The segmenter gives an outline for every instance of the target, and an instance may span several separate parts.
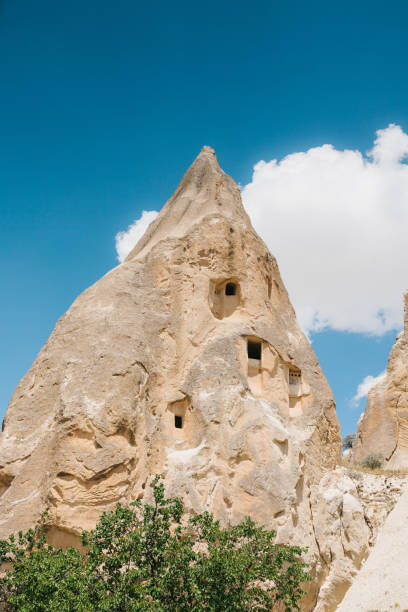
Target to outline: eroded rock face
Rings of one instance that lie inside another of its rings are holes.
[[[315,612],[333,612],[337,610],[348,590],[357,581],[366,561],[371,555],[383,526],[408,484],[408,475],[381,475],[366,473],[353,468],[338,467],[324,476],[318,485],[313,485],[310,498],[315,534],[320,553],[320,557],[316,566],[316,583],[322,585],[319,592]],[[357,606],[353,608],[341,607],[342,610],[360,610],[367,612],[372,609]]]
[[[404,298],[405,304],[404,331],[398,335],[389,357],[385,378],[369,391],[366,408],[358,424],[356,440],[353,447],[353,461],[359,463],[370,453],[380,453],[385,460],[384,467],[395,469],[408,468],[408,292]]]
[[[243,208],[237,184],[220,170],[213,150],[204,148],[167,204],[122,265],[118,266],[78,297],[67,313],[59,320],[51,336],[11,399],[0,440],[0,537],[33,524],[43,509],[49,508],[53,542],[69,543],[83,529],[93,527],[101,513],[119,501],[126,502],[148,494],[151,475],[163,473],[168,494],[183,496],[188,511],[212,510],[222,521],[234,523],[249,514],[260,523],[277,530],[279,541],[308,546],[316,578],[302,610],[314,607],[319,583],[331,573],[320,568],[331,560],[321,542],[322,515],[339,512],[330,500],[328,509],[319,509],[318,483],[337,464],[341,442],[332,394],[312,349],[298,325],[275,260],[253,229]],[[348,498],[342,504],[343,522],[361,511]]]
[[[389,514],[393,509],[408,484],[408,475],[404,474],[375,474],[360,472],[352,468],[346,469],[346,474],[354,481],[359,498],[364,510],[365,521],[370,531],[369,543],[370,547],[374,546],[379,532]]]
[[[408,527],[407,523],[408,509],[408,492],[405,479],[401,497],[395,499],[395,503],[388,516],[383,516],[383,523],[370,555],[351,585],[337,611],[346,612],[354,611],[369,612],[390,612],[394,610],[408,610],[408,591],[406,581],[406,554],[408,546]],[[389,497],[392,487],[395,493],[396,484],[387,483],[386,487],[387,491],[377,482],[377,492],[382,497]]]
[[[318,574],[318,581],[322,586],[315,612],[330,612],[335,610],[343,598],[362,562],[368,556],[370,532],[365,520],[364,511],[355,483],[343,468],[339,468],[325,475],[318,485],[312,485],[311,504],[314,528],[320,553],[320,558],[316,570]]]

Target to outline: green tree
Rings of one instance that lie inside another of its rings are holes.
[[[343,450],[345,450],[353,447],[354,442],[356,438],[356,434],[349,433],[344,436],[342,440],[342,444]]]
[[[311,579],[301,556],[305,549],[274,544],[275,532],[257,526],[249,517],[234,527],[223,528],[208,512],[183,520],[183,502],[177,498],[166,499],[163,484],[157,476],[153,481],[153,502],[145,505],[139,500],[127,506],[118,504],[114,511],[104,513],[94,530],[82,534],[84,550],[53,548],[46,543],[46,514],[37,528],[0,542],[0,599],[8,611],[31,612],[54,611],[65,612],[112,611],[189,612],[230,612],[248,610],[270,610],[275,603],[281,602],[285,610],[299,610],[299,601],[303,593],[302,584]]]
[[[46,515],[43,515],[39,526],[24,533],[20,532],[17,536],[11,535],[8,541],[0,541],[0,570],[3,574],[0,578],[0,601],[4,604],[2,609],[23,612],[45,612],[58,609],[62,612],[85,610],[93,610],[92,603],[87,596],[87,577],[86,558],[74,548],[63,549],[56,549],[46,544]]]

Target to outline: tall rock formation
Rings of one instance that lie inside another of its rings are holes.
[[[404,297],[404,329],[398,336],[390,354],[385,377],[368,393],[366,409],[358,424],[357,433],[357,438],[354,444],[352,456],[354,462],[360,462],[370,453],[380,453],[385,461],[384,465],[390,469],[408,468],[408,291]]]
[[[125,261],[84,292],[60,320],[32,366],[15,391],[7,411],[0,440],[0,537],[31,525],[45,508],[49,508],[52,542],[70,543],[83,528],[92,528],[103,510],[148,494],[151,475],[163,473],[168,493],[184,497],[188,511],[212,510],[222,521],[234,523],[248,514],[266,526],[277,529],[279,540],[309,546],[309,559],[314,566],[315,586],[303,610],[313,607],[319,582],[327,575],[332,554],[321,558],[314,523],[311,493],[323,476],[337,464],[340,450],[340,435],[332,394],[309,343],[299,327],[274,258],[253,229],[241,202],[238,186],[219,168],[214,151],[205,146],[168,202]],[[315,507],[325,501],[316,496]]]

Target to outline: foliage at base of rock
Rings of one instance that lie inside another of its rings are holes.
[[[310,579],[301,557],[304,549],[294,546],[281,546],[274,544],[275,532],[258,527],[249,517],[234,527],[224,528],[208,513],[199,514],[183,522],[183,502],[178,498],[166,499],[163,485],[157,476],[153,481],[153,504],[143,504],[138,500],[128,506],[117,505],[114,511],[104,513],[94,530],[82,533],[83,550],[54,548],[46,543],[46,514],[37,528],[0,541],[0,569],[5,570],[0,580],[0,598],[6,610],[24,612],[67,611],[151,611],[160,612],[270,610],[278,601],[288,610],[299,610],[298,602],[303,593],[301,585]]]
[[[370,453],[365,457],[361,463],[362,467],[368,468],[371,469],[377,469],[381,467],[383,460],[383,456],[379,453]]]

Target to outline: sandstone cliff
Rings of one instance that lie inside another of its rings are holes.
[[[353,447],[352,458],[353,462],[361,462],[369,453],[380,453],[385,461],[384,466],[394,469],[408,468],[408,292],[404,299],[405,312],[404,321],[404,330],[399,334],[390,354],[385,378],[369,391],[366,409],[359,422],[357,430],[357,438]]]
[[[308,558],[313,566],[314,583],[302,609],[307,610],[315,606],[319,585],[324,584],[318,610],[334,610],[367,548],[365,531],[353,554],[338,541],[346,529],[353,530],[353,517],[364,523],[361,508],[349,498],[352,484],[327,473],[335,467],[340,454],[340,435],[332,394],[310,345],[298,325],[275,260],[252,227],[242,205],[238,187],[219,167],[213,150],[205,147],[188,171],[176,191],[123,264],[112,270],[80,296],[58,323],[34,363],[13,394],[0,435],[0,537],[33,524],[45,508],[49,508],[52,542],[72,543],[81,529],[92,527],[104,509],[148,494],[150,476],[164,473],[167,492],[184,497],[188,511],[211,510],[224,522],[235,522],[247,515],[278,531],[278,540],[309,546]]]

